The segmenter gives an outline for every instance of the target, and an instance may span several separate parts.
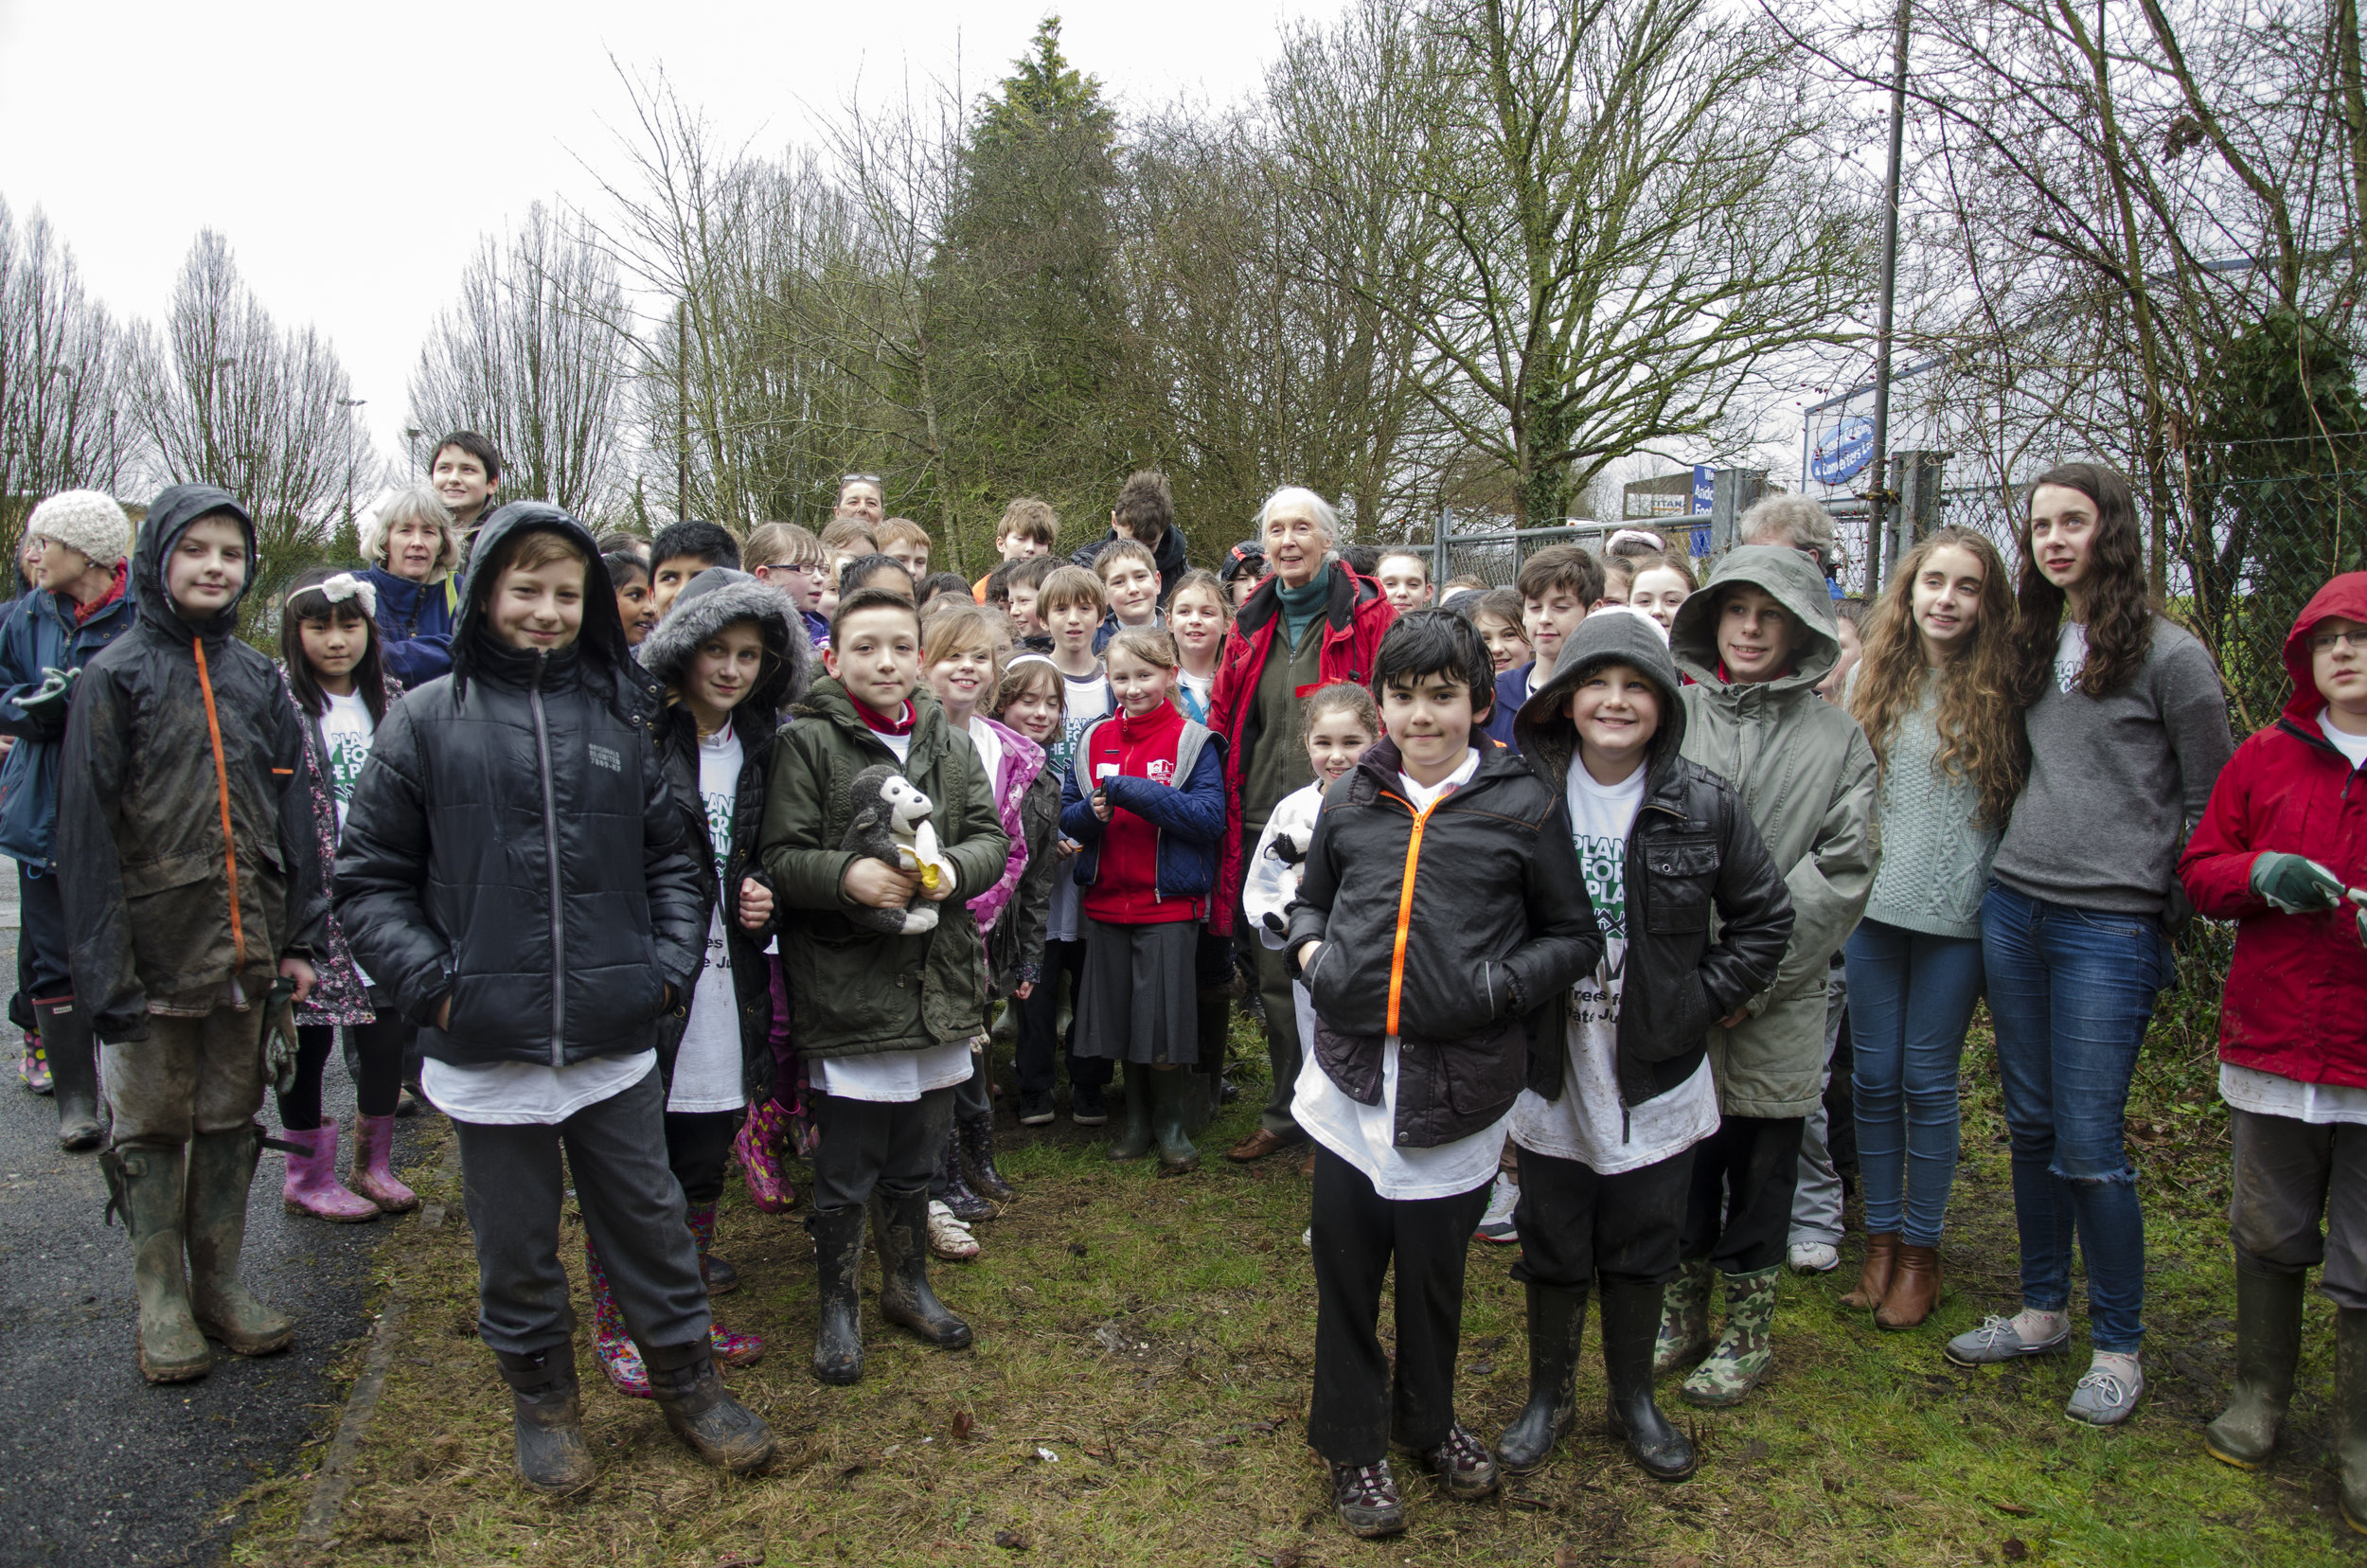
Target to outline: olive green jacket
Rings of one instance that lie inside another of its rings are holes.
[[[808,1058],[852,1057],[966,1042],[985,1032],[988,997],[983,940],[966,900],[994,884],[1005,869],[1008,845],[995,810],[988,773],[969,736],[950,728],[934,695],[917,690],[917,717],[902,773],[935,804],[932,821],[958,879],[955,894],[940,903],[937,926],[921,935],[889,935],[852,923],[843,881],[858,854],[842,846],[851,819],[850,787],[856,775],[868,765],[898,765],[893,752],[863,723],[839,681],[826,677],[810,689],[774,746],[758,853],[780,909],[780,943],[798,1049]]]
[[[1705,585],[1680,609],[1670,636],[1676,664],[1698,684],[1683,688],[1687,725],[1680,754],[1727,779],[1741,795],[1789,893],[1795,918],[1773,985],[1746,1004],[1749,1016],[1732,1029],[1711,1027],[1708,1046],[1724,1115],[1778,1119],[1807,1115],[1823,1096],[1827,967],[1863,913],[1878,860],[1876,760],[1861,728],[1843,709],[1819,698],[1813,689],[1830,671],[1841,650],[1824,579],[1805,555],[1788,547],[1746,546],[1728,553]],[[1757,585],[1806,629],[1791,672],[1770,682],[1731,686],[1720,674],[1717,637],[1720,589],[1736,581]]]

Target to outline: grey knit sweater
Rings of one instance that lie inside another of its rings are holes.
[[[1927,672],[1917,705],[1898,716],[1890,732],[1877,819],[1880,834],[1880,859],[1864,918],[1913,932],[1959,938],[1979,938],[1980,908],[1999,833],[1976,824],[1980,793],[1969,778],[1957,778],[1935,765],[1939,742],[1935,720],[1939,684]]]

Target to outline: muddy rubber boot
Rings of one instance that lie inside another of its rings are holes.
[[[2212,1458],[2242,1470],[2255,1470],[2271,1456],[2291,1400],[2299,1357],[2306,1276],[2256,1273],[2239,1267],[2236,1272],[2236,1338],[2234,1388],[2230,1405],[2205,1428],[2205,1448]]]
[[[811,1370],[818,1380],[832,1385],[849,1385],[861,1380],[863,1363],[858,1280],[864,1241],[865,1209],[860,1205],[812,1210],[804,1221],[815,1246],[818,1283],[816,1340]]]
[[[1157,1070],[1143,1063],[1128,1062],[1124,1073],[1125,1124],[1123,1130],[1108,1148],[1107,1156],[1112,1161],[1130,1161],[1144,1158],[1151,1152],[1154,1141],[1151,1110],[1151,1086],[1148,1079]]]
[[[166,1384],[205,1377],[213,1365],[210,1350],[190,1309],[184,1261],[185,1155],[183,1149],[133,1146],[101,1153],[100,1160],[110,1192],[110,1211],[122,1213],[134,1251],[134,1283],[138,1302],[137,1360],[148,1381]]]
[[[246,1288],[239,1274],[246,1221],[249,1190],[259,1152],[260,1128],[253,1125],[229,1131],[196,1134],[189,1143],[185,1221],[192,1311],[201,1328],[240,1356],[261,1356],[284,1351],[293,1340],[294,1320],[264,1304]]]
[[[731,1267],[711,1252],[717,1218],[716,1203],[687,1204],[686,1216],[710,1299],[738,1285],[735,1274],[727,1287],[717,1282]],[[757,1334],[730,1330],[716,1320],[710,1327],[709,1341],[715,1358],[727,1366],[739,1367],[755,1364],[763,1355],[764,1342]]]
[[[992,1115],[992,1112],[957,1118],[956,1134],[961,1154],[967,1161],[969,1184],[975,1192],[997,1203],[1008,1203],[1016,1197],[1015,1190],[1000,1172],[995,1164],[995,1145]]]
[[[1664,1308],[1654,1350],[1653,1370],[1655,1377],[1664,1375],[1694,1360],[1707,1350],[1713,1340],[1708,1319],[1708,1298],[1714,1269],[1706,1257],[1680,1263],[1678,1275],[1664,1288]]]
[[[1698,1461],[1690,1441],[1666,1419],[1654,1401],[1652,1361],[1658,1327],[1662,1323],[1664,1290],[1662,1286],[1626,1281],[1603,1281],[1598,1284],[1602,1322],[1602,1345],[1607,1376],[1609,1425],[1611,1434],[1625,1441],[1628,1453],[1650,1477],[1666,1482],[1682,1481],[1695,1472]]]
[[[2340,1481],[2340,1509],[2344,1522],[2356,1532],[2367,1535],[2367,1310],[2339,1309],[2337,1320],[2336,1395],[2336,1447]]]
[[[942,1350],[969,1348],[974,1341],[970,1327],[943,1306],[934,1293],[928,1277],[927,1214],[929,1196],[926,1187],[899,1193],[883,1186],[876,1189],[873,1201],[878,1207],[878,1239],[882,1274],[881,1299],[882,1316]]]
[[[1680,1387],[1685,1402],[1703,1408],[1724,1408],[1739,1403],[1757,1386],[1771,1364],[1771,1334],[1781,1267],[1724,1276],[1727,1321],[1713,1349]]]
[[[1147,1069],[1152,1101],[1155,1144],[1163,1175],[1179,1175],[1198,1169],[1201,1156],[1186,1127],[1190,1098],[1201,1093],[1194,1079],[1198,1077],[1186,1068],[1160,1069]]]
[[[936,1197],[964,1224],[993,1217],[993,1204],[970,1187],[964,1175],[958,1129],[949,1126],[939,1165],[939,1177],[943,1189]]]
[[[1575,1415],[1575,1371],[1579,1354],[1588,1296],[1586,1288],[1572,1290],[1532,1282],[1526,1285],[1530,1381],[1526,1406],[1499,1437],[1495,1451],[1504,1469],[1520,1474],[1541,1467],[1570,1426]]]
[[[776,1445],[773,1432],[763,1418],[733,1398],[721,1381],[709,1340],[703,1337],[680,1345],[641,1347],[652,1392],[669,1430],[706,1463],[734,1474],[748,1475],[761,1469],[774,1458]]]
[[[1197,1066],[1194,1077],[1199,1079],[1200,1102],[1192,1107],[1186,1127],[1195,1136],[1220,1114],[1234,993],[1229,987],[1202,988],[1197,993]]]
[[[58,1119],[57,1145],[64,1151],[82,1151],[97,1149],[104,1136],[98,1114],[98,1080],[97,1048],[87,1017],[73,999],[34,1003],[48,1064]]]
[[[556,1496],[581,1490],[595,1480],[596,1467],[582,1433],[572,1343],[543,1351],[525,1354],[495,1352],[497,1364],[513,1396],[514,1465],[522,1481],[533,1490]]]
[[[282,1198],[287,1212],[308,1215],[335,1223],[365,1222],[376,1220],[381,1212],[377,1203],[350,1190],[337,1179],[335,1166],[338,1128],[335,1119],[325,1117],[314,1130],[282,1130],[281,1140],[298,1146],[286,1155]]]
[[[382,1116],[358,1115],[355,1124],[355,1151],[349,1183],[350,1188],[386,1213],[402,1213],[419,1207],[420,1199],[395,1175],[391,1164],[395,1116],[391,1114]]]

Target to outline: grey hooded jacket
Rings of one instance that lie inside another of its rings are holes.
[[[1780,546],[1746,546],[1731,552],[1679,613],[1670,638],[1677,666],[1698,684],[1684,688],[1687,724],[1681,754],[1723,777],[1739,792],[1787,886],[1795,919],[1774,984],[1748,1001],[1748,1017],[1732,1029],[1712,1026],[1708,1042],[1723,1114],[1765,1118],[1805,1117],[1822,1098],[1827,966],[1863,913],[1878,860],[1876,759],[1859,723],[1813,692],[1838,658],[1839,646],[1824,579],[1804,554]],[[1732,686],[1721,676],[1717,636],[1723,588],[1739,583],[1756,586],[1774,598],[1805,630],[1790,672],[1769,682]]]

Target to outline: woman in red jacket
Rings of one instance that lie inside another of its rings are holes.
[[[2221,1091],[2234,1119],[2233,1238],[2237,1274],[2237,1376],[2233,1402],[2205,1431],[2212,1456],[2248,1470],[2269,1459],[2291,1398],[2300,1350],[2305,1269],[2323,1263],[2322,1290],[2337,1303],[2336,1425],[2343,1518],[2367,1534],[2367,914],[2345,904],[2345,888],[2367,885],[2367,785],[2357,776],[2367,757],[2367,572],[2335,577],[2308,603],[2284,645],[2294,691],[2277,722],[2246,739],[2222,773],[2180,866],[2186,891],[2202,915],[2239,921],[2220,1021]]]
[[[1224,739],[1227,824],[1209,924],[1220,935],[1235,933],[1245,864],[1255,851],[1274,806],[1313,779],[1301,734],[1300,709],[1307,693],[1333,682],[1368,685],[1375,652],[1396,611],[1374,582],[1359,576],[1331,554],[1340,525],[1336,508],[1310,490],[1288,486],[1274,492],[1260,510],[1257,527],[1271,573],[1238,610],[1214,685],[1207,725]],[[1289,1108],[1301,1060],[1290,975],[1282,953],[1248,941],[1265,1007],[1273,1094],[1256,1131],[1228,1152],[1227,1159],[1246,1163],[1306,1140]]]

